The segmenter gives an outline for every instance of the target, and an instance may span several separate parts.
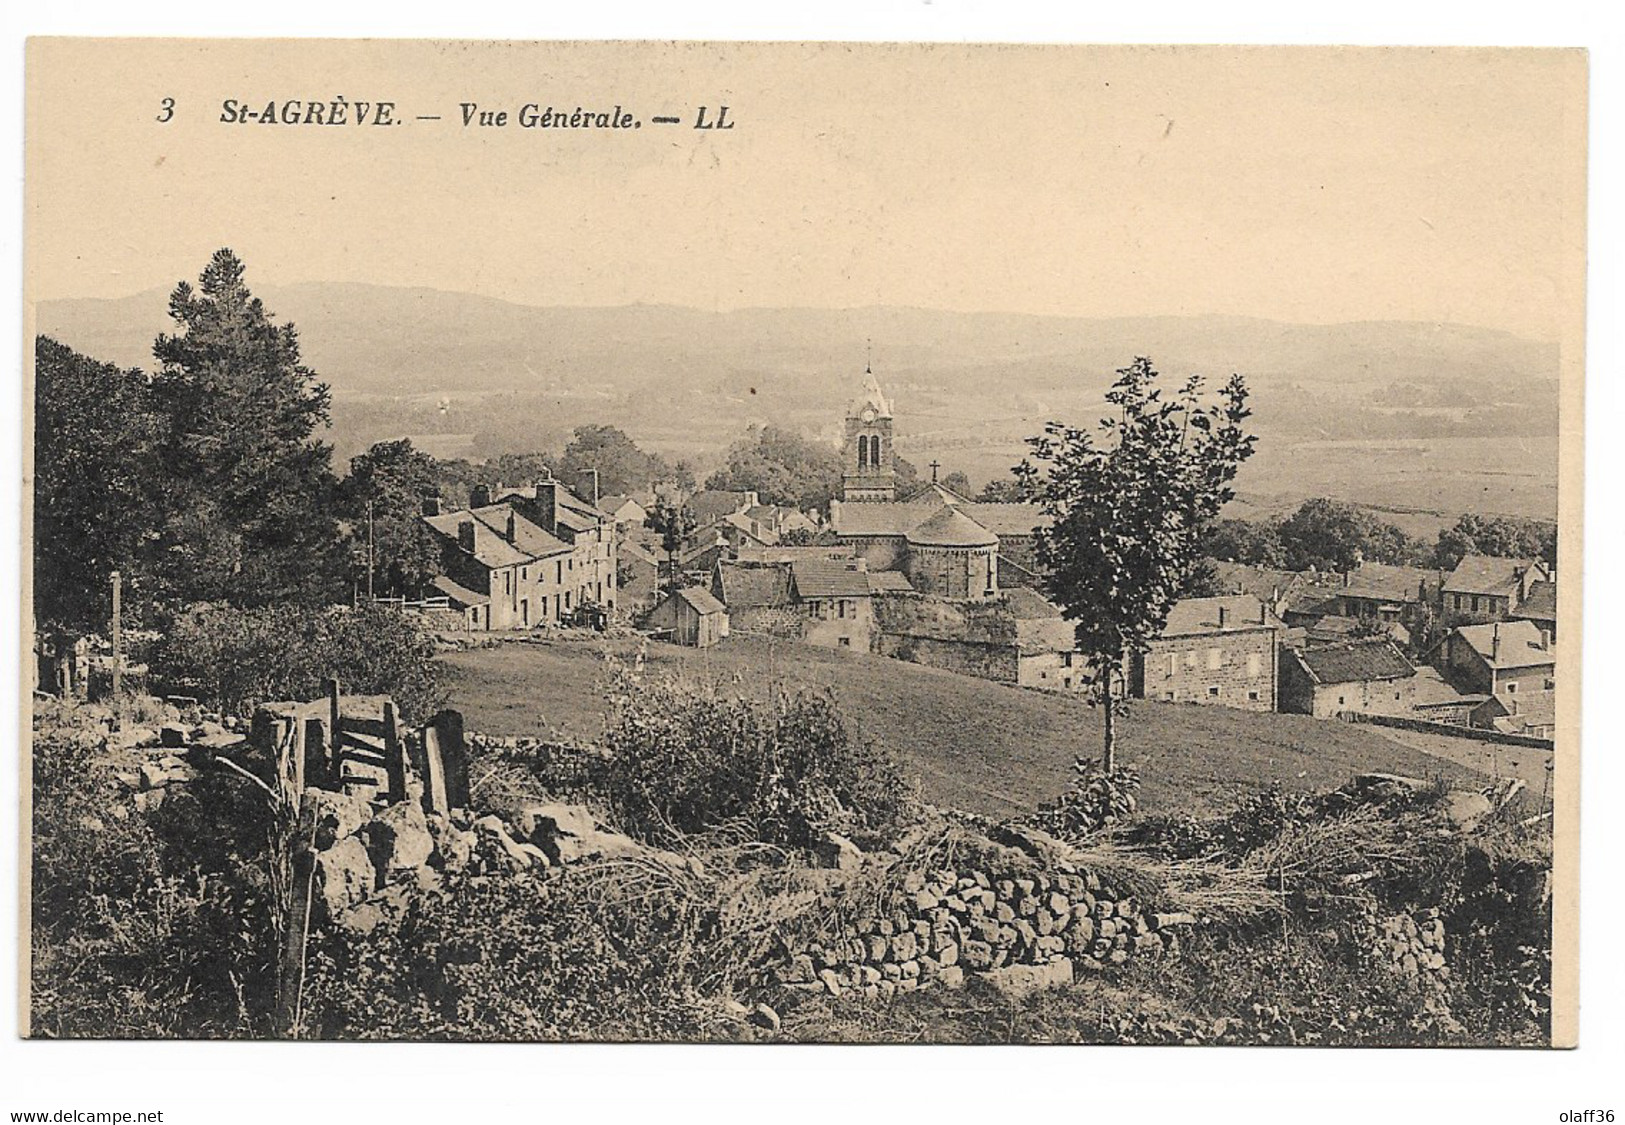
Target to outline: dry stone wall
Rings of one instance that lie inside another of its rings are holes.
[[[1078,974],[1137,958],[1178,955],[1182,933],[1198,922],[1192,914],[1148,910],[1128,888],[1099,873],[1051,856],[1041,863],[1013,849],[992,848],[982,860],[943,868],[897,872],[872,911],[853,915],[827,936],[799,945],[773,973],[775,982],[797,990],[880,998],[929,986],[959,987],[971,973],[1011,995],[1068,982]]]

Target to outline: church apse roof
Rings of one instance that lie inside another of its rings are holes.
[[[934,515],[908,532],[906,537],[909,544],[932,547],[986,547],[997,546],[999,537],[954,506],[942,508]]]

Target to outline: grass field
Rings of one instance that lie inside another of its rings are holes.
[[[885,658],[751,637],[734,637],[709,650],[692,650],[652,642],[647,649],[648,667],[735,685],[741,694],[762,694],[776,686],[830,688],[856,730],[896,753],[933,803],[998,816],[1031,810],[1066,787],[1074,755],[1100,752],[1100,715],[1083,700],[1000,685]],[[1240,797],[1277,779],[1293,790],[1333,789],[1357,773],[1375,771],[1482,781],[1482,775],[1389,739],[1374,729],[1296,716],[1144,701],[1120,725],[1120,761],[1139,765],[1144,779],[1142,806],[1148,810],[1223,811]],[[634,640],[502,644],[492,648],[454,652],[440,658],[453,705],[463,711],[470,730],[499,735],[557,734],[592,739],[603,729],[604,656],[632,657],[639,645]]]

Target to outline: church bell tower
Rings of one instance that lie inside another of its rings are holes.
[[[893,466],[893,420],[891,407],[873,374],[872,367],[866,367],[864,390],[848,411],[845,423],[843,498],[845,502],[893,501],[896,497],[895,472]]]

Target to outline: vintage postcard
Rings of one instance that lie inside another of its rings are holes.
[[[38,1038],[1561,1047],[1576,1044],[1587,56],[1565,50],[40,38],[26,49],[25,677],[22,1034]]]

